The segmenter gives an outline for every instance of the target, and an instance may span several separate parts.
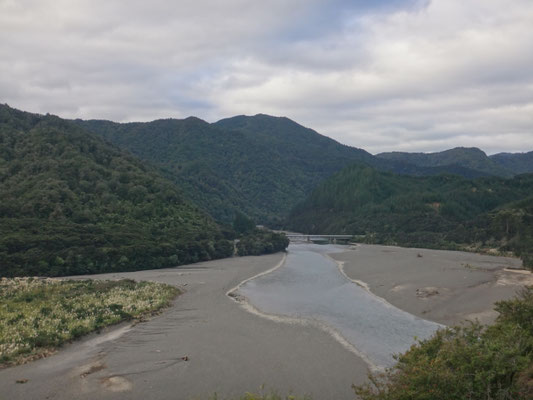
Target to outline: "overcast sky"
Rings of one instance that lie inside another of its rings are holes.
[[[287,117],[339,141],[375,153],[385,151],[438,151],[458,146],[477,146],[490,154],[502,151],[533,151],[533,0],[260,0],[120,0],[0,0],[0,102],[31,112],[50,113],[67,118],[95,118],[119,121],[146,121],[159,118],[196,116],[211,122],[234,115],[263,113]]]

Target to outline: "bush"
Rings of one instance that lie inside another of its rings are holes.
[[[258,230],[253,233],[243,237],[240,240],[237,244],[237,254],[240,256],[268,254],[283,251],[289,246],[289,240],[285,234],[268,231],[260,231]]]
[[[356,395],[363,400],[452,400],[473,399],[524,400],[532,398],[533,348],[533,287],[523,291],[517,299],[497,303],[496,310],[501,313],[494,326],[484,327],[474,322],[470,326],[449,328],[439,331],[431,338],[413,346],[409,351],[398,357],[398,363],[382,375],[371,375],[371,384],[354,387]]]

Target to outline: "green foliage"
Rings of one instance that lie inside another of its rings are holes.
[[[47,279],[21,278],[9,279],[1,278],[0,283],[0,318],[3,322],[0,326],[0,364],[14,364],[27,358],[42,356],[54,348],[68,341],[111,324],[138,317],[161,308],[177,295],[178,290],[172,286],[150,282],[137,283],[131,280],[111,281],[62,281]]]
[[[469,176],[478,176],[483,173],[454,165],[443,167],[421,167],[401,161],[388,160],[375,157],[363,150],[343,145],[285,118],[279,118],[266,115],[258,115],[251,117],[241,116],[225,119],[212,125],[193,117],[182,120],[165,119],[146,123],[136,123],[120,124],[107,121],[74,121],[79,125],[102,136],[106,139],[161,168],[167,177],[177,183],[192,200],[217,220],[227,224],[231,223],[236,212],[243,212],[257,222],[272,227],[281,226],[290,209],[306,197],[322,181],[343,168],[355,162],[365,163],[381,170],[389,170],[404,174],[429,175],[448,172]]]
[[[17,111],[5,106],[0,106],[0,191],[2,195],[0,206],[0,276],[46,275],[53,276],[158,268],[230,256],[233,248],[210,217],[186,201],[175,185],[158,175],[154,170],[71,123],[52,116],[41,116]]]
[[[491,160],[495,161],[495,162],[508,170],[512,171],[516,174],[529,173],[533,173],[533,151],[526,153],[501,153],[490,156]]]
[[[477,148],[466,148],[461,147],[435,153],[415,153],[397,152],[383,153],[376,155],[384,159],[398,161],[404,161],[422,167],[436,167],[457,166],[470,169],[484,174],[493,176],[510,177],[517,173],[526,171],[515,172],[491,157],[488,157],[484,152]]]
[[[284,251],[289,245],[289,240],[284,233],[279,233],[263,230],[257,230],[242,237],[237,244],[237,253],[239,256],[256,255],[275,253],[280,251]]]
[[[294,208],[288,220],[288,228],[301,232],[364,235],[366,242],[437,248],[458,248],[466,244],[471,244],[477,247],[498,247],[505,251],[511,251],[524,256],[525,266],[529,263],[533,240],[533,175],[520,175],[512,179],[496,178],[481,178],[473,180],[447,175],[424,177],[413,177],[380,172],[368,167],[354,165],[345,169],[317,187],[308,199]],[[524,199],[517,203],[515,199]]]
[[[241,212],[237,212],[234,219],[233,224],[233,228],[237,234],[244,234],[250,232],[254,230],[256,226],[254,221],[242,213]]]
[[[533,364],[533,288],[528,288],[516,299],[498,303],[496,310],[501,313],[494,326],[484,328],[476,323],[466,327],[456,327],[438,331],[433,337],[414,346],[406,353],[398,357],[398,363],[384,374],[371,376],[371,384],[354,387],[357,397],[363,400],[448,400],[478,399],[519,400],[531,399],[533,395],[533,380],[530,375]]]
[[[364,151],[344,146],[309,129],[303,127],[286,118],[276,118],[263,115],[252,117],[237,117],[210,124],[193,117],[182,120],[165,119],[146,123],[119,124],[106,121],[75,121],[76,123],[161,168],[167,177],[177,183],[193,201],[219,221],[230,224],[237,212],[242,212],[258,222],[271,226],[279,225],[292,206],[305,197],[320,181],[356,160],[374,157]]]

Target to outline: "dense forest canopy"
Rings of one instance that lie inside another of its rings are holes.
[[[533,163],[531,163],[531,169],[519,169],[515,166],[509,163],[505,164],[499,157],[489,157],[484,152],[477,148],[467,148],[459,147],[454,149],[433,153],[415,153],[397,152],[381,153],[376,156],[380,158],[389,160],[402,161],[422,167],[444,167],[454,165],[477,171],[491,176],[510,177],[516,174],[526,172],[533,172]],[[513,154],[512,159],[517,158]]]
[[[301,126],[287,119],[258,116],[259,124],[245,129],[233,129],[233,120],[226,120],[212,125],[196,118],[159,120],[148,123],[117,124],[106,121],[75,121],[80,125],[102,136],[113,143],[160,167],[168,178],[179,184],[191,199],[218,220],[229,224],[237,212],[243,212],[261,224],[279,225],[292,206],[302,199],[322,180],[361,157],[374,157],[364,151],[347,147]]]
[[[316,188],[306,200],[294,208],[288,220],[288,228],[307,233],[324,233],[364,235],[366,241],[414,246],[448,248],[463,244],[472,244],[511,250],[524,257],[527,264],[533,244],[533,174],[519,175],[511,179],[493,177],[470,180],[458,176],[446,175],[427,177],[413,177],[380,172],[368,167],[355,165],[346,168]]]
[[[164,267],[233,255],[233,244],[224,238],[218,226],[209,216],[186,200],[175,185],[158,175],[154,169],[69,122],[53,116],[42,116],[18,111],[5,106],[0,106],[0,191],[2,198],[0,205],[0,276],[27,275],[66,275]]]
[[[380,170],[412,175],[437,175],[443,173],[451,173],[469,177],[487,176],[489,172],[472,169],[458,163],[441,166],[420,166],[400,160],[392,160],[376,157],[363,150],[343,145],[310,129],[304,127],[287,118],[259,114],[251,117],[239,116],[222,120],[212,124],[193,117],[182,120],[168,119],[144,123],[128,123],[124,124],[95,120],[74,122],[85,128],[100,135],[114,144],[161,168],[169,179],[177,183],[190,198],[218,221],[229,224],[237,212],[243,212],[259,223],[274,227],[282,226],[284,220],[292,207],[304,199],[322,181],[343,168],[356,162],[363,163]]]

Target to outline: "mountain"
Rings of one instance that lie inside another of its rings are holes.
[[[201,206],[219,221],[230,222],[240,210],[258,222],[274,225],[279,224],[293,205],[300,201],[322,180],[353,162],[375,159],[372,155],[362,150],[342,145],[309,129],[303,127],[286,118],[278,118],[259,115],[254,117],[235,117],[211,124],[193,117],[182,120],[171,119],[142,123],[119,124],[106,121],[75,121],[78,125],[99,134],[108,141],[161,168],[168,178],[179,184],[193,201]]]
[[[529,173],[533,173],[533,151],[526,153],[500,153],[490,156],[490,159],[504,168],[511,171],[516,174]]]
[[[233,245],[224,238],[217,224],[208,215],[186,200],[176,185],[160,176],[157,171],[76,125],[54,116],[31,114],[0,105],[0,191],[2,198],[0,205],[0,276],[39,275],[66,275],[157,268],[228,256],[233,253]]]
[[[382,159],[406,162],[421,167],[446,167],[453,166],[465,168],[479,172],[491,176],[510,177],[516,174],[513,170],[487,156],[484,152],[477,148],[471,148],[457,147],[457,148],[435,153],[422,153],[390,152],[377,154],[377,157]]]
[[[372,166],[378,169],[416,175],[434,175],[444,173],[458,174],[470,177],[482,176],[486,174],[459,166],[420,167],[403,161],[389,160],[378,158],[363,150],[341,144],[310,129],[306,128],[287,118],[259,114],[255,116],[238,116],[222,120],[212,124],[193,117],[182,120],[168,119],[144,123],[118,123],[94,120],[84,121],[76,119],[75,123],[90,131],[98,134],[110,142],[159,167],[167,177],[177,183],[192,200],[219,221],[229,223],[238,212],[243,212],[260,223],[272,226],[280,226],[292,207],[305,198],[322,181],[350,164],[359,163]]]
[[[533,195],[533,174],[521,175],[511,179],[493,177],[470,180],[457,176],[446,175],[426,177],[413,177],[380,172],[368,167],[350,166],[319,185],[308,198],[293,209],[287,223],[288,228],[298,232],[365,235],[365,240],[412,246],[449,248],[458,244],[482,242],[486,246],[507,247],[518,253],[527,253],[525,243],[532,243],[527,226],[531,225],[531,199]],[[502,220],[508,221],[509,228],[503,228]],[[519,200],[526,203],[513,206]]]

